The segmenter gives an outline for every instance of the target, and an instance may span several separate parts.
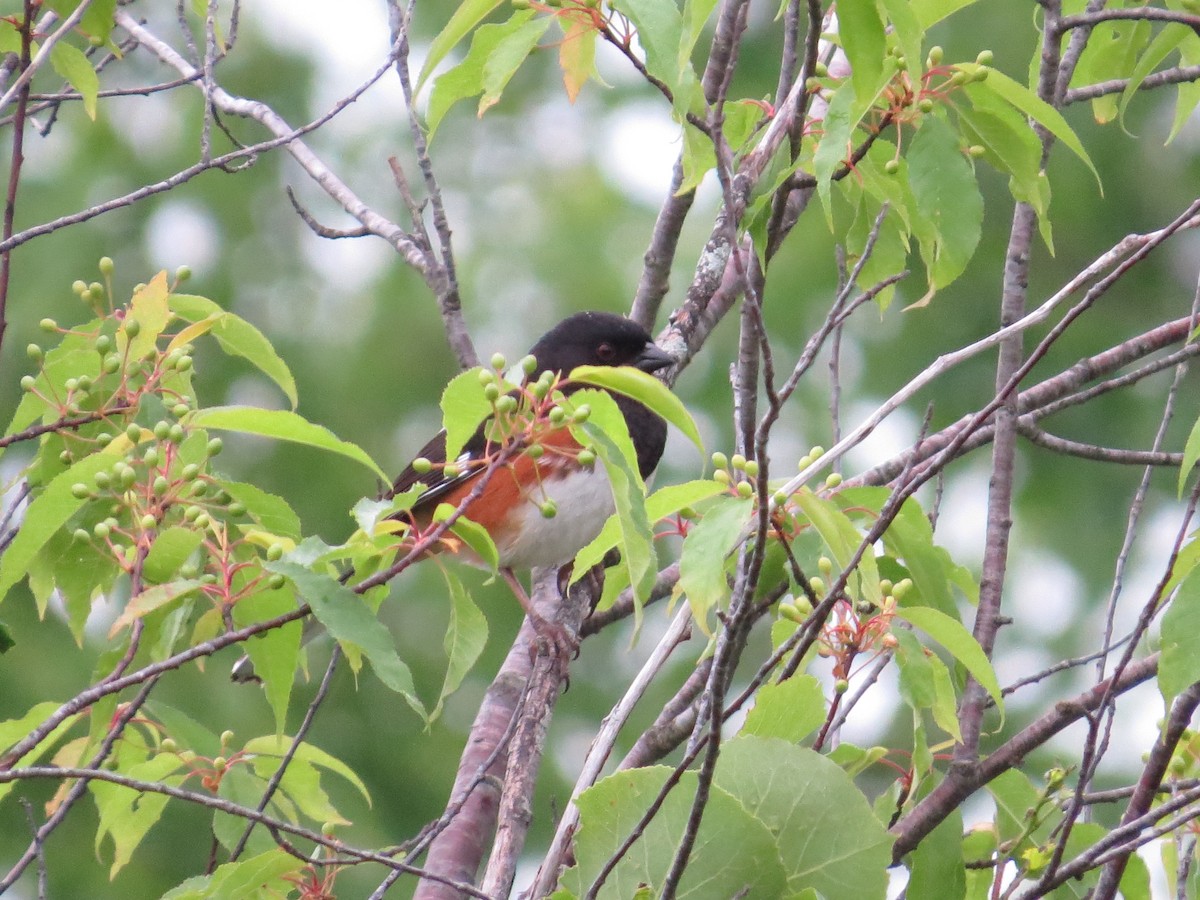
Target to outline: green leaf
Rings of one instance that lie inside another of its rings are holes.
[[[298,540],[301,536],[302,530],[298,516],[282,498],[266,492],[254,485],[239,482],[221,481],[221,488],[237,501],[246,506],[248,514],[267,531],[273,534]]]
[[[920,215],[932,230],[932,234],[922,235],[920,245],[928,276],[928,292],[917,305],[926,304],[936,291],[954,281],[964,270],[980,241],[983,213],[983,203],[972,168],[961,152],[956,134],[946,123],[935,117],[926,117],[912,140],[907,156],[909,179]]]
[[[763,738],[780,738],[796,744],[822,725],[826,717],[826,705],[820,682],[812,675],[796,675],[782,682],[764,685],[755,696],[755,705],[748,714],[741,733]]]
[[[989,69],[987,80],[979,84],[992,91],[1049,131],[1085,163],[1096,179],[1097,185],[1101,186],[1099,174],[1078,137],[1061,114],[1029,89],[996,69]],[[962,63],[954,67],[971,76],[980,68],[973,63]]]
[[[703,518],[690,531],[684,542],[681,554],[679,586],[686,594],[695,620],[702,629],[709,634],[708,615],[728,598],[730,590],[726,578],[726,559],[740,541],[754,511],[753,499],[726,495],[719,498],[707,509]]]
[[[897,639],[896,658],[899,674],[899,691],[902,699],[915,713],[933,706],[936,698],[932,666],[923,646],[914,634],[906,629],[896,629],[893,633]]]
[[[1015,768],[1002,773],[987,784],[986,788],[993,798],[996,806],[996,829],[1001,843],[1010,843],[1025,834],[1030,814],[1038,802],[1038,791],[1025,774]],[[1021,845],[1013,847],[1009,852],[1014,855],[1019,855]]]
[[[498,102],[504,89],[517,70],[535,48],[552,21],[552,16],[542,16],[526,22],[500,40],[484,63],[482,71],[482,93],[478,106],[478,113],[481,117],[489,108]]]
[[[450,617],[443,643],[448,660],[448,666],[437,702],[429,718],[436,719],[441,713],[445,700],[459,688],[468,673],[478,660],[486,644],[489,632],[487,620],[458,577],[451,571],[443,567],[442,571],[450,590],[451,604]]]
[[[266,563],[264,567],[287,577],[295,584],[298,592],[312,609],[313,613],[338,641],[355,645],[369,661],[376,674],[385,685],[400,694],[423,719],[427,719],[425,710],[416,695],[411,673],[396,652],[390,633],[357,595],[331,577],[314,571],[285,557],[281,560]]]
[[[264,896],[264,890],[272,893],[267,895],[285,896],[295,892],[295,883],[284,878],[297,872],[305,866],[305,861],[276,848],[257,855],[221,865],[210,875],[189,878],[175,888],[162,895],[161,900],[227,900]]]
[[[1040,166],[1041,152],[1040,141],[1023,116],[979,83],[973,81],[962,88],[972,103],[955,105],[960,123],[969,141],[985,148],[985,160],[996,169],[1011,176],[1013,196],[1017,199],[1030,203],[1041,217],[1046,214],[1040,183],[1045,179]]]
[[[95,120],[99,87],[99,78],[85,54],[76,47],[61,39],[51,47],[50,62],[56,73],[69,83],[81,96],[84,109],[90,119]]]
[[[1182,497],[1187,480],[1200,457],[1200,420],[1197,420],[1190,432],[1184,447],[1183,458],[1178,479],[1178,496]]]
[[[461,539],[488,567],[493,573],[499,569],[499,555],[498,550],[489,532],[482,526],[470,520],[468,508],[467,514],[457,519],[450,529],[451,533]],[[434,511],[433,522],[442,522],[449,518],[457,507],[448,503],[441,503]]]
[[[447,25],[432,41],[417,82],[415,93],[419,93],[423,85],[435,68],[458,43],[490,13],[501,4],[502,0],[463,0],[458,6]]]
[[[933,25],[959,10],[976,2],[976,0],[910,0],[910,4],[923,29],[928,29]]]
[[[957,605],[951,588],[960,578],[973,579],[969,570],[956,564],[945,549],[935,544],[933,531],[928,518],[915,500],[909,499],[903,505],[884,536],[885,547],[902,558],[916,589],[905,596],[903,605],[916,605],[932,607],[953,618],[958,618]],[[852,491],[844,491],[839,496],[853,503]]]
[[[638,43],[644,52],[646,68],[650,73],[663,81],[678,96],[680,91],[683,38],[683,21],[676,0],[614,0],[610,4],[614,10],[626,16],[636,28]]]
[[[492,405],[485,396],[479,378],[482,367],[475,367],[459,374],[451,380],[443,391],[440,403],[443,414],[443,427],[446,432],[445,456],[447,461],[453,461],[458,457],[467,441],[473,436],[480,424],[492,411]]]
[[[224,310],[214,302],[201,296],[173,294],[169,299],[170,308],[177,316],[194,323],[210,320],[209,330],[227,354],[245,359],[274,381],[286,395],[293,410],[298,405],[298,398],[295,380],[286,363],[280,358],[268,339],[254,325],[234,314]]]
[[[667,486],[656,491],[647,498],[645,504],[648,522],[655,523],[687,507],[727,490],[726,486],[718,482],[709,480],[699,480]],[[607,520],[600,534],[577,554],[570,584],[574,583],[586,575],[591,568],[602,561],[610,549],[618,545],[620,534],[620,524],[615,514]]]
[[[315,769],[321,769],[337,775],[354,787],[364,801],[370,804],[370,795],[365,784],[355,771],[338,758],[310,743],[302,741],[296,748],[292,758]],[[284,756],[292,746],[294,738],[288,735],[264,735],[247,741],[243,748],[244,752],[255,755],[255,766],[261,774],[269,774],[274,770],[276,762]]]
[[[839,0],[837,5],[838,31],[847,57],[851,66],[851,76],[857,97],[865,97],[872,95],[882,72],[886,46],[884,24],[880,18],[875,0]]]
[[[921,76],[923,63],[922,52],[924,28],[914,9],[910,0],[882,0],[884,10],[893,27],[899,48],[907,60],[909,76],[915,83]]]
[[[1194,37],[1194,32],[1184,24],[1168,23],[1159,31],[1145,51],[1138,59],[1128,77],[1127,85],[1122,93],[1119,106],[1119,116],[1123,119],[1129,103],[1137,93],[1144,80],[1175,50],[1186,40]]]
[[[794,494],[792,499],[816,529],[837,566],[844,569],[849,563],[864,538],[847,515],[831,500],[819,496],[806,488]],[[876,603],[881,601],[877,564],[873,553],[867,552],[862,555],[856,570],[847,583],[848,590]]]
[[[1158,684],[1163,697],[1168,706],[1177,695],[1192,684],[1200,680],[1200,578],[1193,572],[1181,583],[1175,596],[1166,610],[1161,623],[1161,656],[1158,669]]]
[[[128,356],[133,359],[140,359],[153,351],[162,332],[170,320],[171,314],[168,303],[169,291],[165,272],[160,272],[133,294],[125,321],[131,318],[138,322],[140,329],[136,337],[129,339],[124,322],[118,330],[116,344],[119,353],[124,353],[128,346]]]
[[[9,626],[2,620],[0,620],[0,655],[11,649],[16,645],[16,641]]]
[[[786,896],[787,881],[773,834],[740,801],[720,786],[712,787],[696,843],[675,895],[682,900],[704,900],[739,896],[773,898]],[[581,897],[626,835],[632,830],[672,770],[669,766],[655,766],[619,772],[598,782],[579,797],[580,826],[575,843],[577,866],[563,874],[562,884]],[[671,865],[680,835],[685,827],[697,783],[696,773],[688,770],[667,797],[630,852],[620,860],[597,895],[602,900],[628,900],[644,886],[650,886],[656,895]]]
[[[810,888],[827,900],[883,900],[886,893],[893,838],[876,818],[867,801],[848,775],[836,764],[817,753],[776,738],[738,737],[725,744],[716,772],[715,784],[732,795],[776,836],[779,856],[788,872],[788,892],[797,893]],[[705,896],[730,896],[714,893]]]
[[[85,457],[56,476],[31,502],[25,512],[21,526],[12,542],[0,557],[0,603],[20,579],[26,575],[32,562],[40,550],[63,525],[88,501],[75,498],[70,491],[75,483],[92,484],[96,472],[112,467],[119,454],[114,451],[104,450]],[[44,615],[44,607],[38,613]]]
[[[991,663],[974,637],[959,621],[933,608],[921,607],[901,607],[896,610],[896,616],[924,631],[948,651],[955,660],[962,664],[975,679],[989,694],[1002,714],[1004,709],[1000,686]]]
[[[382,480],[389,481],[385,472],[368,454],[355,444],[339,439],[324,427],[311,423],[296,413],[285,410],[271,410],[240,406],[225,406],[199,410],[189,415],[188,422],[194,426],[247,433],[310,446],[336,453],[366,466]]]
[[[678,54],[678,64],[680,69],[690,65],[692,52],[697,43],[705,25],[717,4],[717,0],[685,0],[681,17],[681,36]]]
[[[931,654],[928,658],[931,668],[934,699],[931,709],[935,723],[944,731],[957,741],[962,742],[962,737],[957,718],[957,698],[951,674],[945,663],[936,654]]]
[[[697,425],[682,402],[665,384],[650,374],[630,366],[611,367],[599,366],[581,366],[570,372],[570,379],[614,391],[636,400],[677,428],[691,441],[700,453],[704,455],[704,449]]]
[[[483,90],[483,67],[499,42],[529,20],[535,14],[532,10],[516,12],[506,23],[480,26],[473,35],[469,51],[461,63],[435,79],[426,114],[431,141],[441,121],[452,106],[460,100],[480,94]]]
[[[926,900],[962,900],[966,890],[966,872],[963,862],[963,822],[961,812],[955,808],[915,848],[910,859],[910,876],[906,890],[909,896],[922,898]]]
[[[141,793],[113,783],[95,780],[87,784],[95,801],[100,820],[96,831],[95,848],[98,856],[105,837],[111,836],[114,847],[113,861],[109,873],[111,879],[129,862],[134,852],[150,829],[161,817],[170,798],[164,793]],[[169,777],[184,765],[177,754],[158,754],[142,762],[121,770],[121,774],[133,779],[170,784],[176,786],[184,782],[185,772]]]
[[[112,28],[117,0],[93,0],[84,13],[78,28],[87,35],[94,36],[107,43]],[[51,0],[46,5],[65,19],[78,8],[80,0]]]
[[[163,530],[156,535],[144,562],[142,570],[144,579],[151,584],[160,584],[169,581],[192,553],[197,549],[203,539],[203,535],[200,531],[181,527],[170,527]]]
[[[0,746],[7,751],[13,745],[24,738],[60,708],[60,701],[45,701],[34,706],[18,718],[0,721]],[[89,713],[77,714],[68,717],[52,730],[48,735],[26,754],[13,761],[13,768],[32,765],[51,750],[58,742],[79,720],[81,715],[85,716]],[[17,782],[0,783],[0,801],[13,790]]]
[[[856,98],[854,83],[845,80],[835,91],[830,99],[822,124],[822,134],[813,156],[813,172],[826,215],[827,224],[832,230],[831,178],[848,156],[850,139],[857,122],[851,117]]]
[[[193,579],[185,579],[147,588],[131,599],[110,627],[109,638],[113,638],[122,630],[131,625],[138,619],[166,606],[200,588],[201,581]]]
[[[262,633],[242,645],[253,666],[255,675],[262,681],[265,696],[274,714],[276,733],[282,734],[286,726],[288,709],[295,682],[295,674],[300,663],[304,622],[298,620]],[[286,584],[278,590],[263,590],[242,598],[234,605],[233,616],[236,626],[242,627],[287,613],[297,606],[296,596],[290,585]]]

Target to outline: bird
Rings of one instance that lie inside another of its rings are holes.
[[[564,636],[536,613],[514,570],[566,566],[597,536],[615,507],[604,466],[585,455],[581,463],[581,447],[566,427],[545,427],[535,435],[541,455],[515,454],[492,472],[480,492],[478,486],[500,449],[483,422],[448,469],[444,429],[431,439],[395,481],[386,498],[401,494],[419,485],[425,489],[410,508],[401,515],[418,534],[432,523],[434,511],[443,503],[456,507],[477,492],[464,509],[464,515],[487,531],[498,551],[499,570],[536,628],[561,648]],[[644,327],[623,316],[597,310],[573,313],[553,327],[531,347],[523,387],[535,380],[534,373],[550,372],[563,379],[578,366],[630,366],[652,374],[675,363],[675,358],[658,347]],[[625,420],[643,481],[651,475],[662,457],[668,428],[662,418],[632,398],[614,392],[613,397]],[[482,561],[459,541],[448,544],[467,562],[478,564]],[[561,387],[566,396],[587,385],[567,383]],[[551,517],[546,516],[547,500],[554,511]]]
[[[553,653],[571,652],[578,643],[537,613],[514,571],[543,567],[566,568],[579,551],[597,536],[615,506],[602,463],[581,461],[581,448],[566,426],[538,430],[537,442],[545,451],[539,456],[516,452],[489,473],[490,461],[496,458],[497,445],[489,439],[488,422],[483,422],[448,469],[445,430],[432,437],[383,494],[385,500],[420,486],[424,490],[407,510],[394,516],[410,525],[409,544],[432,524],[435,511],[441,504],[460,505],[487,480],[463,511],[467,518],[486,529],[497,549],[499,570],[537,631],[549,639]],[[566,317],[535,342],[528,354],[535,361],[525,369],[532,373],[550,372],[563,379],[579,366],[630,366],[652,374],[676,363],[675,358],[657,346],[644,327],[623,316],[603,311],[582,311]],[[613,397],[625,420],[642,480],[649,478],[660,460],[666,443],[667,427],[663,419],[635,399],[613,392]],[[470,564],[483,563],[463,542],[444,538],[426,554],[451,552]],[[257,680],[248,657],[242,657],[234,666],[230,677],[239,682]],[[560,388],[566,396],[587,385],[567,383]],[[547,500],[555,507],[553,518],[544,514]],[[527,374],[522,387],[535,379]]]

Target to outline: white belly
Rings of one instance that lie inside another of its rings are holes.
[[[543,481],[542,490],[533,490],[530,502],[521,507],[522,522],[517,535],[498,544],[501,566],[519,569],[560,566],[572,560],[581,549],[598,535],[608,517],[615,510],[608,478],[602,464],[597,463],[592,470],[579,471],[565,477],[550,477]],[[558,513],[552,518],[544,518],[538,505],[546,499],[554,501]]]

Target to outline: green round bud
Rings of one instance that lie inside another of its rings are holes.
[[[711,457],[711,460],[714,467],[718,469],[725,469],[729,466],[729,461],[725,454],[720,452],[714,452]]]
[[[818,60],[814,67],[814,74],[819,77],[826,77],[829,73],[827,64]]]
[[[41,362],[44,356],[42,348],[37,343],[31,343],[26,347],[27,356],[34,362]]]
[[[825,556],[821,556],[818,561],[818,567],[821,573],[827,577],[830,575],[833,570],[833,563],[831,559]]]
[[[142,427],[134,423],[132,423],[127,426],[125,433],[128,440],[135,445],[141,441],[142,437]]]
[[[168,434],[168,440],[177,443],[181,442],[184,439],[185,433],[183,426],[178,423],[174,423],[169,427]]]
[[[73,456],[69,450],[62,450],[58,456],[60,462],[65,465],[70,465],[73,461]]]
[[[245,515],[247,511],[247,507],[243,504],[239,502],[235,502],[228,505],[227,510],[230,516],[237,517]]]
[[[58,330],[57,322],[51,318],[42,318],[39,323],[39,327],[44,331],[48,333],[52,333]]]
[[[156,422],[153,428],[153,433],[156,439],[163,441],[168,439],[172,423],[165,420],[161,420]]]
[[[75,392],[78,388],[78,380],[74,378],[69,378],[65,381],[64,386],[68,393]]]
[[[111,487],[112,477],[108,471],[102,471],[96,473],[94,477],[94,481],[98,489],[103,490],[107,490]]]
[[[551,385],[540,381],[538,381],[529,386],[529,390],[538,400],[542,400],[550,393]]]
[[[336,832],[336,823],[330,822],[326,822],[322,824],[320,829],[322,836],[329,838],[333,836]],[[514,8],[529,8],[531,5],[531,0],[512,0]],[[524,6],[518,5],[524,2]]]
[[[111,529],[107,522],[98,522],[93,528],[92,532],[95,538],[99,540],[105,540],[111,535]]]
[[[162,362],[163,367],[171,370],[175,368],[180,358],[181,358],[186,354],[180,349],[177,348],[169,352]]]
[[[580,451],[577,457],[577,461],[582,465],[589,468],[595,465],[596,460],[596,456],[594,452],[590,450],[585,449]]]
[[[494,382],[484,385],[484,398],[490,402],[496,401],[500,396],[501,392],[499,386]]]
[[[86,529],[78,528],[73,531],[73,540],[79,543],[87,542],[90,541],[92,535]]]
[[[892,580],[884,578],[880,579],[879,586],[881,594],[886,595],[891,594],[894,586]]]
[[[918,101],[918,109],[923,113],[927,114],[933,111],[934,107],[934,101],[931,99],[926,97]]]
[[[982,158],[986,153],[986,149],[984,146],[975,144],[968,147],[968,155],[974,158]]]
[[[587,421],[591,414],[591,410],[589,404],[582,404],[573,411],[572,416],[572,420],[576,423],[583,423]]]
[[[549,411],[547,416],[550,423],[555,426],[560,426],[566,421],[566,412],[561,406],[554,406]]]
[[[526,376],[532,376],[537,370],[537,359],[532,355],[527,355],[520,361],[520,367]]]
[[[518,404],[517,399],[511,395],[505,395],[495,400],[495,407],[497,411],[503,414],[510,414],[516,411]]]
[[[825,450],[821,445],[817,445],[809,449],[809,455],[814,461],[824,455]]]
[[[181,566],[178,573],[184,578],[191,579],[195,578],[199,574],[199,569],[197,565],[189,562]]]
[[[500,353],[495,353],[490,360],[492,368],[497,371],[502,370],[506,367],[506,359],[504,355]]]
[[[779,605],[779,612],[781,617],[799,624],[804,622],[807,617],[799,609],[794,603],[782,602]]]
[[[122,490],[129,490],[137,480],[137,476],[135,470],[127,465],[124,465],[118,468],[118,482]]]
[[[114,261],[108,255],[100,258],[98,266],[100,272],[106,276],[110,276],[113,274],[115,267]]]
[[[102,448],[108,446],[114,438],[109,432],[100,432],[96,437],[97,444]]]
[[[780,508],[785,506],[788,502],[789,496],[785,491],[779,490],[772,495],[772,502],[775,506]]]
[[[182,479],[189,482],[194,480],[199,475],[200,467],[196,464],[189,464],[184,466],[181,472]]]
[[[424,457],[417,457],[411,464],[414,471],[419,474],[426,474],[432,470],[432,464],[430,460]]]
[[[25,375],[20,380],[20,386],[23,391],[29,392],[33,391],[37,380],[32,375]]]
[[[179,372],[188,372],[192,367],[194,362],[192,356],[184,355],[177,360],[175,367]]]
[[[546,500],[540,507],[540,511],[542,516],[547,519],[553,519],[557,514],[557,504],[552,500]]]
[[[132,339],[137,337],[140,332],[140,322],[133,318],[127,316],[124,321],[123,327],[127,336]]]
[[[177,281],[182,282],[189,280],[192,276],[192,271],[189,265],[181,265],[176,269],[175,276]]]
[[[843,476],[838,473],[832,473],[825,479],[825,484],[827,488],[836,488],[842,484]]]
[[[840,678],[835,681],[834,688],[835,693],[841,695],[847,692],[849,688],[849,684],[848,680],[844,678]]]
[[[913,587],[913,582],[911,578],[905,578],[895,584],[892,592],[897,600],[901,600]]]
[[[745,456],[739,453],[735,453],[730,459],[730,462],[734,470],[743,471],[745,468],[747,461]]]
[[[112,349],[113,343],[111,338],[108,335],[102,334],[97,336],[94,342],[94,346],[98,354],[102,356],[106,354]]]
[[[198,497],[204,496],[208,489],[208,484],[203,481],[196,481],[193,485],[190,491],[191,496]]]
[[[983,66],[987,66],[992,64],[994,60],[994,55],[993,51],[985,49],[978,54],[976,60],[977,64]]]
[[[80,296],[84,295],[88,289],[88,285],[84,281],[76,279],[72,285],[72,291],[76,294]]]
[[[147,448],[147,449],[143,455],[143,462],[150,467],[156,467],[160,461],[160,455],[157,447],[152,446]]]
[[[157,521],[155,516],[151,514],[146,514],[141,517],[140,524],[143,530],[153,530],[157,525]]]
[[[105,286],[99,282],[93,282],[88,287],[88,293],[92,299],[99,300],[103,298],[105,294]]]
[[[893,158],[888,160],[884,164],[884,171],[890,175],[894,175],[898,173],[900,169],[900,163],[898,159]]]
[[[991,71],[989,67],[983,66],[978,69],[974,74],[971,80],[975,82],[983,82],[987,80]]]
[[[121,358],[116,354],[110,354],[103,360],[102,367],[103,372],[107,374],[115,374],[121,367]]]
[[[753,486],[748,481],[739,481],[737,485],[737,492],[740,497],[744,498],[748,498],[752,496],[754,492]]]
[[[210,457],[219,455],[223,449],[223,442],[221,438],[212,438],[207,445],[207,453]]]
[[[896,55],[896,62],[897,70],[902,72],[907,70],[908,66],[907,59],[901,55]]]
[[[479,371],[478,379],[479,378],[480,385],[485,386],[492,384],[496,381],[496,377],[495,373],[488,369],[484,368]]]
[[[193,505],[185,508],[184,513],[184,520],[187,522],[194,522],[199,515],[203,512],[203,508]]]
[[[185,402],[178,402],[172,407],[171,412],[176,418],[181,418],[190,411],[190,407]]]
[[[806,596],[800,595],[795,598],[795,606],[800,613],[806,617],[813,612],[813,608],[812,604]]]
[[[930,50],[927,58],[927,62],[930,67],[939,65],[942,61],[944,57],[944,51],[942,47],[934,45]]]
[[[281,559],[284,554],[284,548],[282,544],[278,543],[274,543],[267,548],[266,555],[267,560],[272,562]]]
[[[449,463],[444,465],[443,469],[443,473],[446,478],[457,478],[461,472],[460,468],[455,464]]]
[[[152,484],[152,489],[155,495],[161,496],[166,493],[170,486],[170,482],[167,477],[160,475],[155,478]]]
[[[539,459],[545,454],[545,448],[540,444],[533,444],[525,449],[524,453],[532,459]]]
[[[819,597],[824,595],[826,588],[824,580],[818,576],[814,576],[809,579],[809,587],[815,595]]]
[[[285,585],[285,579],[283,575],[276,573],[268,577],[267,585],[270,590],[279,590]]]
[[[743,468],[747,475],[752,478],[757,477],[760,471],[757,461],[753,460],[747,460]]]
[[[76,483],[71,486],[71,495],[77,499],[85,499],[91,496],[91,489],[85,484],[81,482],[80,483]]]
[[[731,482],[731,478],[727,470],[723,469],[717,469],[713,474],[713,480],[724,485],[729,485]]]
[[[77,387],[79,391],[85,394],[90,393],[94,385],[91,378],[85,375],[79,377],[77,380]]]
[[[819,91],[822,87],[821,80],[817,77],[810,77],[805,81],[806,91],[813,92]]]
[[[202,512],[194,521],[194,525],[198,528],[203,529],[207,528],[211,523],[211,519],[208,514]]]

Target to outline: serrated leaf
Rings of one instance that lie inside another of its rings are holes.
[[[502,0],[462,0],[445,27],[432,41],[417,82],[415,93],[419,93],[425,82],[436,67],[459,42],[488,15],[501,4]]]
[[[91,484],[96,473],[112,466],[118,455],[107,450],[85,457],[58,475],[30,502],[15,538],[0,557],[0,603],[20,579],[26,575],[36,555],[58,530],[88,501],[75,498],[70,491],[75,483]],[[38,610],[44,616],[44,607]]]
[[[473,35],[468,53],[461,63],[436,78],[430,96],[426,117],[431,141],[445,115],[454,104],[463,99],[480,94],[483,90],[483,67],[499,42],[535,15],[532,10],[518,11],[505,23],[480,26]]]
[[[324,750],[310,743],[302,741],[296,747],[292,758],[320,770],[325,770],[337,775],[353,786],[365,802],[370,803],[371,799],[367,786],[354,770],[341,760]],[[247,741],[243,748],[245,752],[265,759],[256,760],[256,767],[262,764],[261,773],[270,773],[273,768],[272,759],[281,759],[292,747],[294,740],[290,735],[264,735]]]
[[[584,84],[595,75],[595,55],[598,33],[589,16],[583,10],[578,14],[571,14],[571,10],[564,10],[560,18],[560,23],[564,29],[564,36],[559,46],[559,64],[563,74],[564,87],[569,101],[573,104]]]
[[[960,578],[972,579],[972,575],[966,568],[956,564],[945,549],[935,544],[932,526],[917,502],[910,498],[903,505],[884,536],[885,546],[903,560],[916,589],[905,596],[904,605],[918,605],[932,607],[953,618],[958,618],[957,606],[951,587]]]
[[[848,565],[862,540],[863,536],[850,519],[833,501],[819,496],[806,488],[794,494],[792,499],[817,530],[836,565],[842,569]],[[877,603],[881,600],[878,569],[874,554],[867,552],[862,555],[856,570],[847,583],[847,590],[873,602]]]
[[[87,56],[80,50],[63,39],[53,45],[50,52],[50,62],[56,73],[69,83],[81,96],[84,109],[90,119],[95,120],[99,87],[99,79]]]
[[[140,592],[127,603],[121,613],[111,625],[108,636],[110,640],[136,620],[166,606],[200,588],[201,582],[195,579],[184,579],[150,587]]]
[[[165,794],[147,792],[141,793],[115,783],[94,780],[87,784],[94,798],[100,819],[95,836],[95,850],[99,853],[105,837],[111,836],[114,847],[113,859],[109,872],[110,878],[114,877],[130,860],[134,852],[150,829],[161,817],[170,798]],[[186,773],[171,775],[184,766],[177,754],[159,754],[120,772],[131,779],[164,783],[177,786],[183,782]]]
[[[546,16],[530,20],[502,38],[496,45],[484,63],[482,73],[482,91],[477,110],[479,117],[498,102],[504,89],[515,73],[536,47],[538,42],[549,26],[553,17]]]
[[[492,411],[492,405],[485,397],[479,378],[482,367],[476,367],[458,374],[448,383],[441,396],[440,404],[443,414],[443,427],[446,433],[445,453],[447,462],[455,460],[468,440],[473,436],[480,424]]]
[[[294,621],[260,634],[241,645],[253,665],[254,674],[262,683],[265,697],[274,715],[276,733],[281,735],[286,727],[287,715],[301,657],[304,621]],[[232,612],[235,624],[239,627],[270,619],[295,609],[298,601],[290,583],[276,590],[262,590],[242,598],[235,604]]]
[[[187,559],[199,546],[204,537],[200,531],[176,526],[164,529],[155,536],[142,567],[143,578],[151,584],[164,583],[170,580]]]
[[[692,527],[683,544],[680,560],[679,586],[686,593],[695,621],[705,632],[709,633],[708,616],[711,611],[720,607],[730,594],[725,572],[727,558],[739,542],[754,510],[753,499],[725,495],[706,510],[704,517]]]
[[[285,557],[278,561],[265,563],[264,567],[287,577],[295,584],[299,594],[312,609],[313,613],[338,641],[353,644],[361,650],[382,682],[400,695],[425,720],[425,709],[417,697],[411,673],[396,652],[392,638],[387,629],[366,606],[361,598],[333,578],[316,572]]]
[[[879,15],[875,0],[837,0],[838,32],[851,67],[851,78],[855,87],[855,93],[860,97],[871,96],[882,72],[886,46],[884,24]]]
[[[957,137],[948,125],[935,117],[926,117],[913,139],[907,155],[909,180],[919,213],[932,231],[931,236],[922,236],[920,242],[922,256],[928,273],[928,292],[914,307],[926,304],[937,290],[951,283],[962,273],[978,245],[982,230],[983,202],[972,168],[961,152]]]
[[[1161,656],[1158,669],[1158,684],[1163,697],[1168,706],[1176,696],[1190,685],[1200,680],[1200,579],[1193,573],[1183,580],[1163,617],[1161,627]]]
[[[747,716],[740,733],[763,738],[780,738],[797,744],[822,725],[826,716],[826,705],[820,682],[812,675],[796,675],[782,682],[764,685],[755,696],[755,704]]]
[[[694,849],[675,894],[681,900],[705,900],[737,896],[786,897],[786,877],[772,832],[721,786],[713,786]],[[607,860],[638,821],[672,770],[669,766],[655,766],[619,772],[598,782],[578,798],[581,824],[575,842],[577,865],[563,874],[562,883],[577,896],[582,896]],[[626,900],[648,885],[657,893],[669,869],[696,790],[696,773],[687,771],[640,836],[632,851],[620,860],[597,895],[600,900]]]
[[[994,92],[1033,120],[1047,129],[1085,163],[1096,179],[1098,187],[1102,187],[1099,174],[1079,139],[1061,113],[1023,85],[996,69],[989,69],[987,80],[979,84]],[[973,63],[961,63],[954,67],[971,76],[981,67]]]
[[[448,569],[443,568],[443,575],[449,588],[451,602],[450,617],[443,643],[448,660],[447,669],[436,704],[430,715],[431,721],[441,714],[445,700],[459,688],[468,673],[478,660],[486,644],[488,636],[488,625],[487,620],[458,577]]]
[[[482,526],[468,518],[470,512],[468,508],[467,514],[457,519],[450,529],[451,533],[460,538],[494,573],[499,567],[499,552],[489,532]],[[433,522],[442,522],[449,518],[457,508],[452,504],[442,503],[436,507],[433,517]]]
[[[647,70],[668,85],[678,97],[680,90],[680,49],[682,45],[683,23],[679,8],[674,0],[616,0],[609,5],[616,11],[627,17],[633,24],[636,30],[638,43],[644,52]]]
[[[910,4],[923,29],[927,30],[933,25],[949,16],[960,9],[973,4],[977,0],[910,0]]]
[[[704,448],[696,423],[682,402],[665,384],[650,374],[630,366],[579,366],[571,372],[569,379],[605,388],[635,399],[681,431],[703,456]]]
[[[924,32],[922,24],[909,0],[883,0],[883,7],[895,33],[899,47],[907,61],[909,76],[915,84],[922,74],[922,51]]]
[[[273,410],[240,406],[204,408],[189,415],[188,422],[194,426],[256,435],[310,446],[338,454],[366,466],[383,481],[389,480],[383,469],[359,446],[338,438],[326,428],[312,423],[295,413],[287,410]]]
[[[295,883],[284,878],[297,872],[305,866],[305,862],[293,855],[275,848],[261,854],[221,865],[210,875],[192,877],[161,896],[161,900],[229,900],[259,896],[261,891],[265,889],[281,897],[295,891]]]
[[[296,384],[291,371],[262,332],[246,320],[222,308],[213,301],[200,296],[174,294],[169,299],[170,308],[177,315],[194,324],[188,328],[201,328],[205,331],[210,331],[227,354],[245,359],[276,383],[288,398],[292,408],[296,408],[298,401]],[[190,329],[186,329],[169,344],[168,350],[186,343],[193,338],[183,336]]]
[[[991,663],[975,638],[959,621],[935,609],[927,607],[901,607],[896,609],[896,615],[925,632],[950,653],[953,658],[964,666],[995,702],[998,709],[1003,716],[1004,706],[1000,687]]]
[[[165,272],[160,271],[153,279],[135,292],[131,300],[129,309],[116,335],[117,353],[125,353],[127,346],[130,359],[139,359],[154,351],[159,336],[171,318],[168,300],[169,290]],[[130,319],[137,320],[139,327],[138,335],[131,339],[128,335],[126,324]]]
[[[926,900],[963,900],[966,887],[966,872],[963,862],[963,826],[962,813],[955,808],[916,847],[911,857],[910,874],[907,891],[914,897],[920,897]]]

